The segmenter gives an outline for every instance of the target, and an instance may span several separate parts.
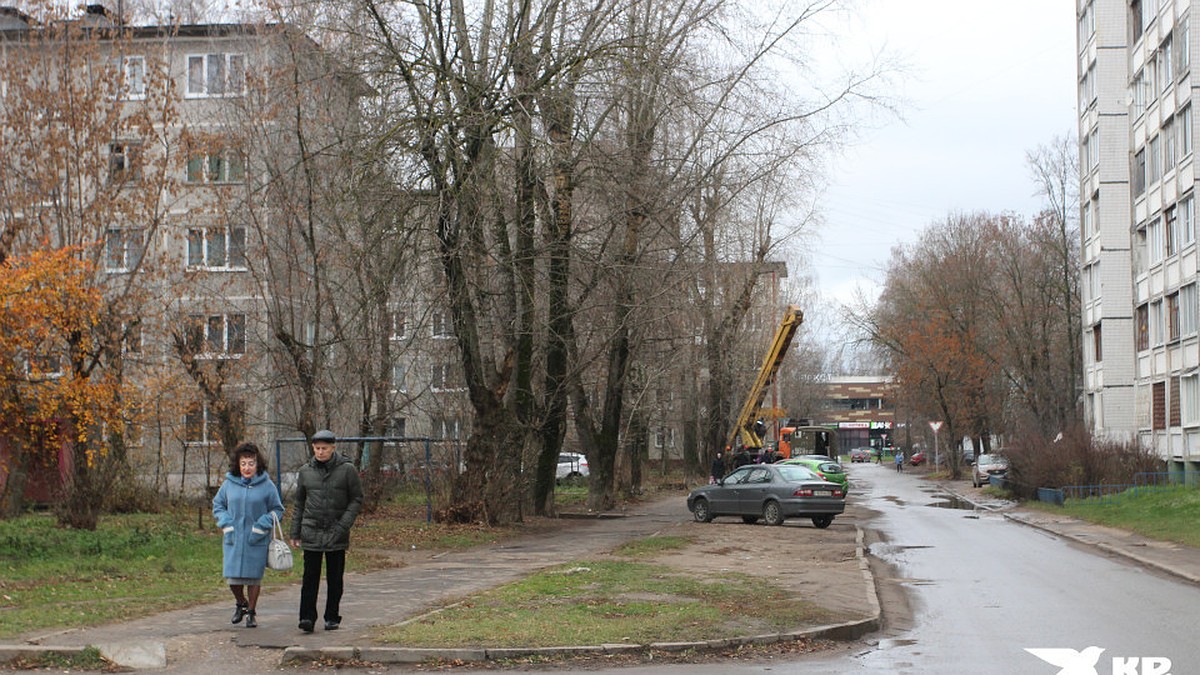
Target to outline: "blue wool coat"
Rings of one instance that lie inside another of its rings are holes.
[[[251,478],[248,484],[238,475],[228,473],[213,500],[213,512],[218,528],[223,529],[223,575],[227,578],[259,579],[263,577],[273,525],[271,513],[276,513],[282,522],[284,510],[278,491],[266,473],[260,473]]]

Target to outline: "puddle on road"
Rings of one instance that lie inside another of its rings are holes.
[[[884,543],[872,543],[868,547],[868,552],[872,555],[879,557],[908,550],[932,548],[930,545],[900,545]]]
[[[882,649],[911,646],[918,643],[916,639],[881,639],[878,644],[878,647]]]
[[[976,505],[968,501],[953,495],[942,494],[936,496],[938,499],[943,500],[927,504],[927,506],[938,508],[973,511],[977,509]]]

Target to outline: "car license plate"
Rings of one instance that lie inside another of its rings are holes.
[[[826,497],[831,496],[831,491],[827,490],[814,490],[813,494],[816,496]]]

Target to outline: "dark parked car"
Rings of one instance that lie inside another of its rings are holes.
[[[821,479],[809,469],[798,465],[774,464],[759,464],[740,467],[717,483],[697,488],[688,495],[687,504],[697,522],[710,522],[718,516],[740,516],[747,524],[756,522],[761,518],[767,525],[781,525],[787,518],[810,518],[816,528],[826,528],[832,523],[834,516],[845,511],[845,495],[841,486]]]

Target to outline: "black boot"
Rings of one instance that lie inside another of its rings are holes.
[[[248,604],[242,603],[237,603],[231,619],[231,624],[239,624],[248,611]]]
[[[247,628],[253,628],[257,627],[256,616],[256,612],[252,609],[248,609],[246,613],[246,624],[245,624]]]

